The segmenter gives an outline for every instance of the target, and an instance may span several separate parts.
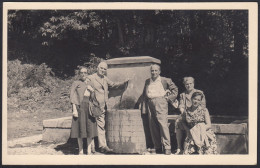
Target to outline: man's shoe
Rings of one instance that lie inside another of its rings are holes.
[[[156,150],[154,149],[149,148],[146,150],[152,154],[156,154]]]
[[[162,154],[163,153],[162,149],[155,149],[156,154]]]
[[[165,149],[165,155],[171,155],[171,150],[169,149]]]
[[[99,150],[99,152],[104,153],[105,152],[103,147],[100,147]]]
[[[107,147],[104,147],[105,152],[108,153],[113,152],[113,149],[110,149],[110,148],[106,146]]]
[[[113,151],[113,149],[111,149],[106,146],[107,147],[101,147],[100,150],[101,153],[112,153]]]
[[[93,149],[92,147],[91,152],[94,153],[96,152],[94,147]]]

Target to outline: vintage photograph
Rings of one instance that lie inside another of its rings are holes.
[[[92,164],[95,159],[104,158],[104,163],[93,163],[97,164],[115,164],[118,157],[122,157],[131,163],[138,163],[135,158],[145,158],[140,163],[155,164],[157,158],[165,164],[175,164],[172,160],[177,160],[179,164],[198,164],[194,158],[187,163],[187,159],[192,155],[198,157],[209,157],[215,161],[206,160],[208,164],[218,163],[221,158],[233,158],[239,163],[246,160],[251,164],[256,163],[256,140],[257,121],[256,100],[257,66],[257,34],[257,29],[252,29],[257,26],[257,3],[239,3],[233,8],[223,3],[211,4],[199,6],[195,3],[187,7],[171,3],[148,3],[144,8],[142,3],[135,3],[132,8],[131,3],[103,3],[103,6],[95,3],[70,4],[50,2],[46,4],[40,3],[4,3],[3,28],[4,32],[3,41],[3,71],[3,102],[3,132],[3,161],[10,165],[12,158],[19,158],[15,162],[28,155],[36,158],[35,163],[44,164],[40,157],[61,158],[71,157],[82,160],[71,164]],[[53,160],[48,163],[60,163],[60,160]],[[232,161],[228,159],[222,163],[228,163]],[[90,163],[88,157],[94,158]],[[250,33],[250,28],[256,32]]]

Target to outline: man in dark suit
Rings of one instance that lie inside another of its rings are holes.
[[[143,94],[143,102],[141,108],[143,114],[148,113],[149,123],[151,135],[154,146],[157,153],[161,153],[164,149],[164,154],[170,155],[171,153],[170,135],[168,125],[168,118],[167,120],[168,112],[168,102],[173,103],[177,97],[178,93],[178,89],[176,85],[172,81],[170,78],[160,77],[160,66],[156,64],[151,66],[151,78],[147,79],[145,83]],[[169,95],[166,93],[170,93]]]
[[[99,117],[97,118],[98,132],[98,136],[99,148],[102,153],[105,153],[113,151],[107,146],[105,130],[105,114],[107,109],[107,105],[106,103],[108,100],[108,88],[118,88],[122,86],[125,86],[129,80],[128,78],[126,81],[119,83],[112,82],[109,78],[106,77],[107,68],[108,68],[107,64],[105,62],[101,62],[98,66],[97,69],[97,73],[95,73],[91,75],[88,77],[91,81],[93,84],[97,100],[99,102],[100,106],[103,111],[103,114]]]

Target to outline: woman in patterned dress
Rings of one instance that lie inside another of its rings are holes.
[[[90,93],[94,91],[93,87],[90,81],[87,77],[88,76],[86,67],[81,67],[79,71],[80,79],[81,80],[74,81],[71,88],[70,95],[70,101],[72,105],[72,109],[73,115],[71,130],[71,138],[78,138],[79,154],[82,155],[83,153],[83,138],[87,138],[87,150],[88,154],[92,154],[91,151],[91,143],[93,143],[93,138],[97,136],[97,126],[95,118],[91,117],[89,113],[89,101]]]
[[[183,124],[187,133],[187,136],[184,143],[184,150],[183,154],[189,155],[190,154],[217,154],[217,148],[216,137],[214,133],[211,128],[211,122],[209,113],[207,109],[208,108],[203,108],[200,104],[203,98],[203,94],[199,92],[194,92],[191,98],[192,102],[192,106],[186,110],[183,114],[183,118],[184,124]]]

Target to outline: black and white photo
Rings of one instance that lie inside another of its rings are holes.
[[[124,2],[118,3],[53,3],[32,3],[18,2],[3,4],[3,58],[2,133],[3,149],[2,154],[3,164],[74,164],[78,165],[123,164],[155,165],[159,163],[164,165],[219,164],[256,164],[257,130],[257,49],[257,3],[244,2],[238,3],[128,3]]]

